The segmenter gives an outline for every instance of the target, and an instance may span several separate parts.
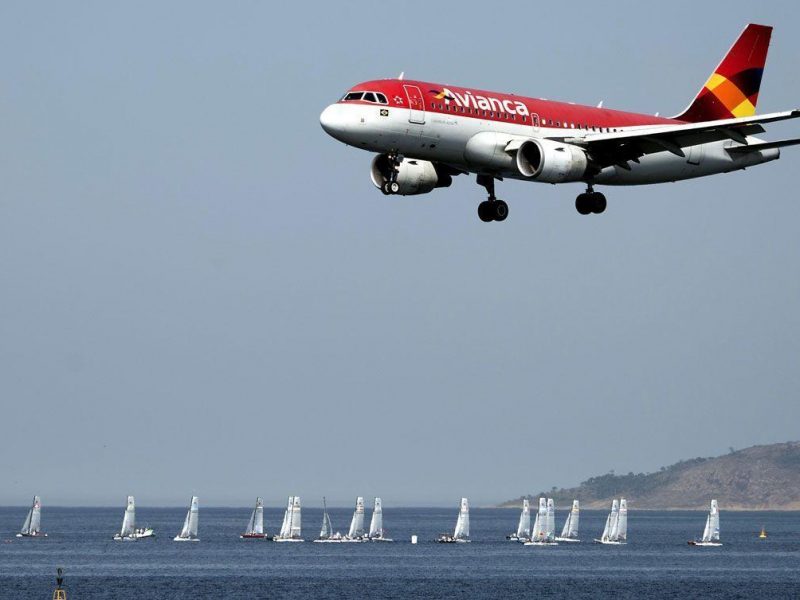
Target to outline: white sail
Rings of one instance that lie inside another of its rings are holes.
[[[470,534],[469,511],[468,498],[462,498],[461,500],[459,513],[453,537],[457,540],[462,539],[468,539]]]
[[[608,516],[606,522],[600,541],[604,543],[617,541],[619,522],[618,518],[619,514],[619,504],[617,499],[613,499],[612,504],[611,511]]]
[[[519,538],[527,538],[530,534],[531,523],[530,520],[529,499],[524,498],[516,535]]]
[[[541,539],[542,526],[541,526],[539,514],[537,513],[536,517],[535,517],[533,526],[531,530],[531,538],[530,536],[531,541],[540,541]]]
[[[627,503],[625,498],[621,498],[620,501],[619,511],[617,519],[616,534],[614,540],[617,541],[623,542],[627,540]]]
[[[294,538],[301,538],[301,513],[300,496],[294,496],[294,501],[292,505],[290,524],[289,537]]]
[[[533,529],[531,536],[531,540],[535,542],[540,542],[546,540],[547,522],[547,502],[546,498],[539,498],[539,506]]]
[[[568,518],[569,529],[564,537],[573,538],[577,539],[579,536],[579,521],[580,517],[579,500],[574,499],[572,509]]]
[[[364,522],[365,516],[364,497],[357,497],[355,510],[351,522],[348,537],[352,539],[363,537],[364,533]]]
[[[701,540],[703,542],[707,542],[711,541],[711,517],[709,513],[706,520],[705,526]]]
[[[263,516],[263,505],[262,498],[258,497],[253,511],[251,514],[245,533],[247,535],[259,534],[260,535],[264,533]]]
[[[127,496],[127,500],[126,507],[120,532],[120,537],[127,537],[132,535],[135,530],[135,502],[133,496]]]
[[[31,522],[33,511],[32,507],[28,512],[25,519],[21,529],[20,534],[27,535],[31,533]]]
[[[41,528],[41,501],[39,496],[34,496],[29,519],[29,527],[27,533],[31,535],[35,535],[39,533]]]
[[[567,517],[563,526],[561,536],[559,537],[565,538],[569,537],[569,533],[570,531],[572,514],[568,513]]]
[[[369,538],[384,537],[382,513],[382,505],[381,498],[377,497],[374,500],[374,506],[371,519],[369,533]]]
[[[604,541],[608,540],[609,532],[610,534],[611,519],[611,515],[610,513],[607,517],[602,535],[601,536],[601,540]]]
[[[279,538],[289,538],[291,519],[291,512],[293,507],[294,499],[293,495],[288,497],[288,502],[281,528],[279,534]]]
[[[323,540],[328,539],[333,535],[333,530],[331,521],[327,509],[326,500],[323,496],[323,516],[321,528],[319,538]]]
[[[182,530],[178,537],[184,539],[191,539],[196,538],[198,533],[199,507],[198,497],[193,495],[187,513]]]
[[[709,532],[710,534],[709,541],[719,541],[720,537],[720,526],[718,505],[716,499],[711,500],[711,508],[709,516]]]
[[[611,502],[611,521],[609,525],[608,539],[613,542],[617,542],[617,536],[619,532],[619,503],[616,498]]]
[[[555,538],[555,519],[554,502],[552,498],[548,498],[546,508],[546,522],[545,539],[548,541],[553,541]]]

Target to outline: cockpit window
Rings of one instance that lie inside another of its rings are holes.
[[[342,101],[363,101],[373,103],[388,104],[388,100],[384,94],[379,92],[361,91],[354,91],[352,92],[348,92],[342,99]]]

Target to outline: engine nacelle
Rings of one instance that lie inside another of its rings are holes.
[[[472,136],[467,142],[464,153],[465,160],[474,167],[499,172],[512,172],[516,171],[514,152],[506,152],[507,147],[514,141],[518,144],[521,138],[494,132],[481,132]]]
[[[558,183],[578,181],[582,181],[589,168],[589,159],[585,151],[577,146],[545,139],[531,139],[523,142],[517,150],[515,159],[517,170],[525,177],[548,183]]]
[[[396,181],[399,186],[398,195],[414,195],[427,193],[436,188],[449,187],[453,181],[450,174],[444,172],[431,162],[422,160],[410,159],[404,159],[399,166]],[[380,154],[373,159],[371,167],[371,178],[373,183],[377,188],[382,189],[383,185],[389,181],[392,170],[392,165],[386,154]]]

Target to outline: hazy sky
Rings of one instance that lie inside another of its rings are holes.
[[[506,223],[482,224],[475,211],[485,192],[466,176],[427,196],[386,199],[369,181],[370,154],[343,146],[320,130],[319,112],[355,82],[406,73],[407,77],[669,115],[683,110],[748,21],[776,25],[758,107],[763,112],[800,107],[800,16],[793,4],[669,2],[657,9],[648,3],[400,3],[136,2],[2,2],[0,11],[0,504],[24,504],[36,492],[49,504],[120,504],[132,492],[140,504],[183,504],[194,491],[207,504],[249,504],[257,494],[273,505],[295,492],[308,503],[350,504],[356,495],[383,495],[384,504],[455,504],[465,494],[478,506],[607,472],[648,471],[684,458],[798,438],[800,375],[800,204],[797,191],[800,149],[787,148],[780,161],[735,174],[653,187],[606,188],[610,206],[603,216],[580,217],[573,206],[581,187],[505,182],[497,190],[512,208]],[[800,136],[800,122],[769,126],[769,139]]]

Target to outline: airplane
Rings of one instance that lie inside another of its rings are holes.
[[[580,215],[599,214],[606,210],[607,200],[594,186],[657,184],[730,172],[779,159],[781,147],[800,144],[800,138],[767,142],[755,136],[764,132],[764,124],[800,117],[800,109],[756,115],[756,105],[773,27],[749,23],[689,106],[682,113],[670,118],[612,110],[599,105],[594,107],[413,80],[403,78],[366,81],[351,88],[339,101],[323,109],[319,120],[324,131],[340,142],[375,153],[370,170],[372,183],[386,195],[417,195],[450,186],[454,176],[473,173],[489,197],[478,205],[478,215],[482,222],[505,221],[509,211],[507,203],[495,196],[495,182],[506,178],[553,184],[583,182],[587,190],[576,197],[575,206]]]

